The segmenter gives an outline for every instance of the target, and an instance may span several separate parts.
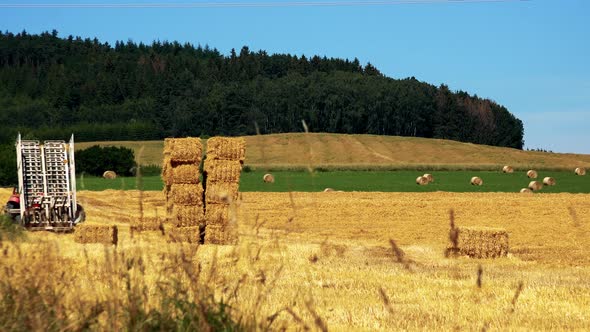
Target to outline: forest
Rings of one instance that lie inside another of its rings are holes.
[[[357,60],[286,54],[269,54],[263,50],[252,51],[246,46],[227,55],[211,47],[173,41],[155,41],[151,43],[117,42],[113,45],[93,39],[70,36],[61,38],[56,30],[39,34],[0,32],[0,142],[12,143],[18,131],[27,138],[50,139],[67,138],[73,132],[77,141],[162,139],[168,137],[224,135],[228,136],[296,132],[303,132],[302,119],[315,132],[411,136],[446,139],[523,149],[523,124],[501,104],[462,91],[452,91],[445,85],[436,86],[411,78],[397,79],[385,76],[371,63],[363,65]]]

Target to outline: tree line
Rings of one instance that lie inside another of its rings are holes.
[[[265,134],[303,131],[301,120],[305,120],[311,132],[413,136],[451,139],[460,141],[523,149],[523,123],[500,104],[462,91],[450,91],[446,85],[436,86],[412,78],[398,79],[387,77],[371,64],[362,65],[357,58],[352,60],[314,56],[310,57],[285,54],[269,54],[262,50],[253,52],[246,46],[226,56],[208,46],[156,41],[152,43],[118,42],[113,45],[98,40],[71,36],[60,38],[56,30],[39,34],[0,32],[0,142],[13,142],[18,130],[27,138],[49,139],[66,138],[73,132],[77,141],[160,139],[164,137]]]

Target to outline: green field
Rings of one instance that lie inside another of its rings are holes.
[[[265,183],[261,180],[265,172],[253,171],[242,173],[240,187],[240,191],[278,192],[297,191],[305,192],[322,191],[326,188],[331,188],[335,190],[352,191],[414,192],[446,191],[451,192],[516,192],[527,186],[530,181],[523,172],[516,172],[512,174],[505,174],[493,171],[439,171],[431,172],[436,181],[426,186],[419,186],[415,184],[415,178],[424,172],[410,171],[340,171],[318,172],[313,173],[288,171],[274,172],[275,183]],[[541,171],[537,180],[541,181],[544,177],[549,176],[556,179],[557,185],[549,187],[545,186],[541,192],[550,193],[564,192],[577,193],[590,193],[590,176],[575,176],[572,172],[552,171]],[[94,190],[117,189],[126,190],[138,188],[136,178],[126,178],[122,177],[112,180],[94,177],[78,178],[78,190]],[[162,184],[159,176],[147,176],[141,178],[144,190],[162,190]],[[472,176],[478,176],[484,180],[484,186],[472,186],[469,181]]]

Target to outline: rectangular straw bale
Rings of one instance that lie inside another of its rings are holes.
[[[169,157],[164,157],[163,163],[162,164],[161,177],[165,185],[171,185],[173,182],[172,165]]]
[[[238,241],[238,237],[237,230],[235,226],[213,225],[207,225],[205,229],[205,239],[204,244],[231,245],[235,245]]]
[[[205,195],[205,200],[207,204],[229,204],[236,201],[238,199],[238,195],[239,183],[212,182],[208,180],[207,183]]]
[[[227,225],[230,223],[232,216],[232,206],[225,204],[207,204],[205,214],[206,225]]]
[[[174,163],[187,163],[200,164],[202,157],[202,144],[200,138],[193,138],[190,137],[186,138],[179,138],[173,139],[171,144],[172,148],[170,154],[171,161]]]
[[[199,166],[194,164],[183,164],[172,167],[172,183],[177,184],[198,184],[200,181],[200,177]]]
[[[242,165],[239,161],[219,160],[210,160],[207,158],[204,165],[204,170],[207,174],[207,179],[208,183],[218,182],[233,183],[239,183]]]
[[[204,209],[202,205],[189,206],[183,205],[173,205],[172,212],[168,220],[169,223],[177,227],[190,227],[197,226],[205,224],[205,216]]]
[[[94,224],[84,223],[76,226],[74,233],[74,238],[75,242],[82,243],[101,243],[107,245],[112,244],[117,245],[118,241],[118,230],[117,226],[113,225],[101,224]]]
[[[245,139],[241,137],[235,137],[231,138],[227,137],[212,137],[207,140],[207,148],[206,152],[208,160],[228,160],[239,161],[243,162],[245,158]]]
[[[167,241],[169,242],[173,242],[177,243],[181,242],[188,243],[200,243],[200,237],[201,229],[198,225],[193,227],[168,227],[165,229]]]
[[[457,253],[460,255],[466,255],[475,258],[490,258],[505,257],[509,252],[508,234],[505,229],[481,227],[458,227],[458,244]]]
[[[161,227],[165,220],[159,217],[145,217],[133,220],[130,224],[131,231],[143,232],[141,231],[159,231]]]
[[[174,205],[203,205],[203,186],[199,183],[197,184],[172,184],[170,191],[170,197]]]

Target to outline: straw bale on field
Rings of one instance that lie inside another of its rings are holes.
[[[268,173],[263,176],[263,181],[266,183],[274,183],[275,180],[273,175]]]
[[[207,174],[207,183],[221,182],[232,183],[239,183],[242,165],[239,161],[219,160],[211,160],[207,157],[204,166],[204,170]]]
[[[161,229],[161,225],[166,221],[162,218],[156,217],[148,217],[144,216],[143,218],[136,219],[131,221],[130,226],[131,230],[139,232],[146,231],[156,231]]]
[[[103,178],[108,179],[115,179],[117,176],[116,172],[109,170],[108,170],[103,173]]]
[[[549,186],[557,185],[556,184],[556,180],[554,178],[550,177],[545,177],[543,180],[543,184]]]
[[[503,167],[503,173],[512,173],[514,172],[513,167],[507,165]]]
[[[534,170],[531,170],[527,171],[527,177],[534,179],[536,179],[538,177],[538,173]]]
[[[238,200],[238,195],[239,183],[211,182],[207,181],[207,185],[205,195],[205,200],[207,204],[229,204]]]
[[[204,209],[202,205],[189,206],[185,205],[174,205],[168,219],[169,223],[177,227],[189,227],[203,225],[205,224],[205,214]]]
[[[325,192],[334,192],[334,189],[332,188],[326,188],[322,191]]]
[[[586,172],[585,168],[576,168],[575,170],[575,174],[579,176],[583,176],[587,173]]]
[[[235,245],[238,241],[238,237],[236,228],[232,226],[228,225],[210,225],[208,224],[205,229],[205,244],[230,245]]]
[[[227,160],[238,161],[243,162],[245,158],[245,139],[240,137],[233,138],[223,137],[212,137],[207,140],[207,148],[206,150],[207,160]]]
[[[531,181],[527,187],[533,191],[537,191],[542,189],[543,188],[543,184],[541,182],[537,181]]]
[[[189,137],[187,138],[180,138],[172,139],[170,145],[171,143],[172,148],[170,152],[170,158],[173,163],[185,163],[200,164],[202,157],[202,146],[200,138],[193,138]]]
[[[427,173],[422,176],[427,179],[428,183],[432,183],[434,182],[434,178],[432,174],[429,174]]]
[[[200,180],[199,166],[192,164],[183,164],[172,168],[172,183],[177,184],[199,184]]]
[[[533,191],[529,188],[522,188],[520,191],[520,193],[532,193]]]
[[[428,184],[428,180],[427,178],[423,176],[420,176],[416,178],[416,184],[421,185],[426,185]]]
[[[508,253],[509,248],[508,233],[503,229],[498,228],[476,227],[457,227],[457,248],[452,248],[450,245],[449,249],[453,250],[460,255],[466,255],[473,258],[490,258],[505,257]]]
[[[186,205],[203,206],[203,186],[199,183],[197,184],[172,184],[170,191],[170,197],[174,205]]]
[[[472,185],[476,185],[479,186],[483,185],[483,180],[480,178],[476,176],[475,176],[471,178],[470,182]]]
[[[83,223],[75,227],[74,236],[75,242],[82,243],[101,243],[106,245],[111,244],[117,245],[118,241],[118,229],[115,225]]]
[[[207,226],[212,225],[226,225],[230,223],[231,213],[231,207],[226,204],[207,204],[205,214],[206,224]]]
[[[199,243],[200,239],[201,227],[197,226],[191,227],[166,227],[165,231],[167,240],[169,242],[173,242],[178,243],[182,242],[187,243]]]

